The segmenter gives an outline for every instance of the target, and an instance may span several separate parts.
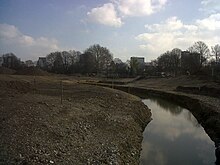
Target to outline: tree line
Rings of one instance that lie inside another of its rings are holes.
[[[77,51],[71,50],[73,51],[52,52],[46,56],[46,60],[44,66],[37,65],[40,67],[50,72],[65,74],[77,73],[86,74],[97,74],[102,73],[106,74],[108,71],[112,61],[113,61],[113,54],[105,47],[103,47],[97,44],[91,46],[84,51],[84,53]]]
[[[107,76],[116,77],[124,77],[141,75],[146,76],[157,76],[163,73],[174,76],[185,74],[197,74],[202,72],[206,72],[213,73],[213,69],[218,75],[220,72],[220,44],[211,47],[211,51],[205,43],[201,41],[197,41],[191,46],[187,50],[183,51],[179,48],[175,48],[162,54],[156,59],[147,64],[138,62],[137,58],[131,58],[131,61],[123,62],[118,58],[113,59],[113,55],[108,48],[100,46],[99,44],[92,45],[88,48],[82,53],[78,51],[73,50],[67,51],[58,51],[50,53],[44,57],[39,58],[37,63],[37,67],[50,72],[61,74],[74,74],[76,73],[88,75],[95,75],[99,74]],[[9,53],[2,56],[3,61],[2,66],[14,69],[25,67],[25,63],[20,61],[13,53]],[[31,61],[30,60],[26,61],[26,65],[31,65]]]
[[[52,73],[63,74],[76,74],[76,73],[88,75],[96,75],[98,74],[102,75],[113,76],[117,75],[119,77],[124,77],[129,76],[129,68],[127,63],[123,63],[119,58],[113,59],[113,55],[108,48],[101,46],[98,44],[93,44],[82,53],[79,51],[72,50],[68,51],[58,51],[50,53],[44,57],[40,57],[36,64],[35,64],[30,60],[23,62],[12,53],[8,53],[4,54],[0,58],[0,65],[2,60],[2,66],[17,70],[26,67],[31,66],[35,66],[41,69]]]
[[[214,74],[213,71],[215,71],[217,75],[218,74],[220,73],[220,45],[216,43],[216,45],[211,47],[211,51],[205,43],[201,41],[197,41],[190,47],[185,51],[183,51],[179,48],[175,48],[171,51],[167,51],[159,56],[157,59],[152,61],[152,63],[155,67],[155,71],[161,72],[165,72],[174,76],[178,75],[179,74],[199,74],[207,72]]]

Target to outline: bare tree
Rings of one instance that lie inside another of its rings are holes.
[[[60,52],[56,51],[58,52],[53,52],[47,55],[46,58],[48,70],[56,73],[63,73],[64,71],[64,64],[62,54],[62,52]]]
[[[171,58],[170,57],[171,53],[172,52],[168,51],[158,57],[157,60],[158,60],[158,64],[159,70],[167,72],[170,72],[171,70],[172,63],[171,62]]]
[[[198,42],[195,42],[193,46],[188,49],[191,53],[199,53],[200,55],[200,66],[202,66],[202,65],[210,56],[210,51],[208,47],[205,43],[201,41],[196,41]]]
[[[91,46],[87,49],[86,49],[85,53],[90,53],[95,56],[96,62],[96,68],[98,73],[102,71],[106,71],[110,65],[112,60],[113,60],[113,56],[111,52],[105,47],[103,47],[97,44]]]
[[[57,52],[55,58],[55,60],[53,66],[54,66],[53,69],[55,72],[56,73],[64,73],[64,64],[62,54],[62,52]]]
[[[56,56],[57,52],[52,52],[46,56],[46,60],[48,69],[51,70],[52,70],[52,69],[54,65],[54,61],[56,60]]]
[[[79,62],[80,58],[80,55],[83,54],[79,51],[71,50],[68,52],[70,53],[72,58],[72,63],[71,61],[72,65],[78,62]]]
[[[220,45],[218,44],[213,47],[211,47],[213,55],[215,56],[215,61],[216,63],[219,62],[220,54]]]
[[[66,72],[68,70],[69,66],[73,65],[72,64],[73,59],[71,58],[73,58],[71,54],[69,52],[65,51],[61,52],[61,54],[62,58],[65,71]]]
[[[181,53],[182,52],[181,49],[177,48],[174,48],[172,51],[168,51],[163,54],[157,58],[158,65],[158,69],[161,71],[165,71],[166,72],[171,73],[175,76],[176,76],[178,71],[179,71],[180,67],[180,63]]]
[[[90,52],[85,52],[87,53],[81,54],[79,64],[80,62],[80,67],[81,73],[85,74],[88,73],[92,73],[96,72],[96,59],[94,55]]]
[[[198,72],[201,67],[200,62],[200,54],[196,52],[183,51],[181,55],[181,67],[182,71],[186,72],[190,72],[192,74],[196,74],[194,73]]]
[[[58,73],[71,73],[75,72],[76,67],[78,64],[80,56],[81,53],[77,51],[73,50],[69,50],[71,51],[53,52],[52,52],[46,56],[47,68],[50,71]],[[78,71],[78,68],[77,69]]]

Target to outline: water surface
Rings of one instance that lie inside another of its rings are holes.
[[[149,98],[142,101],[151,109],[153,119],[148,125],[145,129],[143,134],[144,138],[142,144],[142,149],[140,161],[142,165],[206,165],[215,164],[215,148],[214,143],[205,132],[202,126],[200,126],[194,116],[188,110],[181,107],[170,102],[157,98]]]

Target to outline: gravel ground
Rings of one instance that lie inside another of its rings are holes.
[[[10,84],[8,78],[6,84],[1,76],[0,87],[0,164],[75,164],[79,165],[90,164],[130,164],[132,165],[139,164],[139,157],[140,153],[143,129],[150,120],[151,114],[149,109],[136,97],[120,91],[94,86],[75,84],[64,84],[63,104],[61,106],[60,95],[60,89],[53,88],[57,86],[51,81],[38,82],[37,91],[33,92],[34,87],[26,84],[28,81],[24,82],[19,79],[13,78],[16,82]]]

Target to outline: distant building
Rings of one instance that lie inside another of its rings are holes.
[[[144,57],[131,57],[131,59],[129,60],[134,61],[135,59],[135,62],[136,60],[139,65],[144,65]]]
[[[8,53],[6,54],[5,54],[1,57],[3,57],[3,62],[2,66],[15,69],[16,68],[18,68],[21,63],[20,59],[19,59],[12,53]]]
[[[39,57],[37,64],[37,66],[41,68],[45,68],[47,66],[46,61],[46,57]]]

